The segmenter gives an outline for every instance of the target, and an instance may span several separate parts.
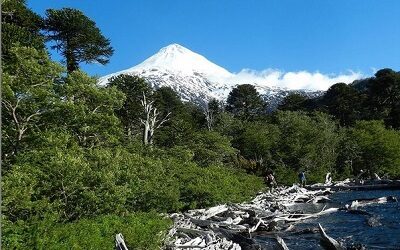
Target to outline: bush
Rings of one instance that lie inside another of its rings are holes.
[[[41,220],[35,220],[28,223],[11,223],[7,221],[4,226],[3,231],[2,246],[6,249],[16,248],[29,249],[113,249],[115,245],[115,234],[122,233],[129,249],[156,249],[160,247],[169,227],[172,222],[168,219],[162,217],[156,213],[152,212],[150,213],[136,213],[123,216],[109,215],[100,216],[93,218],[79,220],[72,223],[56,223],[49,218]]]
[[[337,157],[337,149],[340,139],[340,135],[337,131],[336,123],[326,114],[315,112],[317,113],[308,114],[300,112],[295,112],[288,111],[284,112],[278,112],[275,119],[276,124],[280,130],[281,134],[277,149],[272,162],[277,167],[289,168],[297,173],[301,170],[306,171],[307,183],[319,182],[323,182],[327,172],[333,172]],[[293,175],[293,173],[288,173],[288,175]],[[283,175],[282,179],[286,179]]]
[[[123,147],[86,149],[79,147],[68,134],[50,134],[43,138],[45,142],[35,150],[20,155],[15,166],[3,177],[3,200],[5,208],[3,212],[12,222],[21,219],[25,220],[33,216],[43,216],[44,211],[51,211],[55,213],[60,221],[72,221],[82,218],[108,214],[115,214],[120,215],[129,212],[155,210],[159,212],[174,212],[187,207],[195,208],[214,205],[219,203],[241,201],[254,195],[261,187],[262,182],[255,177],[223,167],[213,167],[203,168],[190,161],[188,157],[179,160],[163,150],[153,150],[158,157],[131,152]],[[180,148],[174,148],[173,155],[183,155],[188,154],[187,150]]]
[[[358,174],[361,169],[366,170],[371,175],[374,173],[381,175],[387,174],[391,177],[400,177],[400,132],[392,129],[386,129],[383,121],[358,121],[355,126],[348,131],[348,135],[350,140],[353,144],[356,152],[353,161],[353,168],[354,174]]]

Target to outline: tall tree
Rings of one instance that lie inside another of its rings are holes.
[[[110,81],[109,87],[115,87],[124,93],[126,97],[124,104],[121,109],[115,111],[124,126],[127,137],[131,138],[141,133],[139,119],[143,117],[144,113],[141,103],[144,95],[150,97],[152,93],[152,89],[144,79],[137,76],[125,75],[118,75],[120,76],[113,77]]]
[[[307,101],[309,100],[306,96],[296,93],[292,93],[288,95],[287,95],[279,105],[278,108],[279,110],[288,111],[294,111],[305,110],[306,108]]]
[[[160,117],[165,117],[167,114],[172,113],[168,116],[169,120],[158,130],[157,134],[157,139],[156,143],[161,146],[169,147],[180,144],[183,142],[186,143],[189,137],[193,131],[194,124],[193,118],[191,114],[191,108],[183,103],[180,98],[174,90],[168,87],[161,87],[154,92],[154,104],[157,109],[160,113]]]
[[[258,92],[253,85],[247,84],[242,84],[244,85],[239,85],[230,92],[227,101],[226,111],[233,113],[235,116],[246,120],[251,119],[257,116],[257,115],[264,114],[266,110],[266,104],[263,100],[261,96]]]
[[[400,73],[395,71],[391,69],[381,69],[375,74],[375,78],[371,79],[369,87],[370,107],[373,118],[378,119],[384,119],[387,125],[391,126],[395,128],[400,128]]]
[[[96,62],[104,65],[108,63],[113,53],[113,49],[110,44],[110,40],[104,37],[99,29],[94,22],[87,17],[79,10],[68,8],[64,8],[60,10],[48,9],[46,13],[44,28],[47,32],[47,39],[56,43],[50,47],[61,52],[62,56],[64,56],[68,72],[71,72],[78,69],[81,62],[92,63]]]
[[[338,83],[333,85],[332,85],[324,95],[321,101],[322,109],[326,109],[328,112],[339,120],[341,125],[347,126],[349,125],[353,125],[355,121],[362,118],[362,109],[364,102],[364,98],[362,94],[358,92],[355,88],[344,83]]]

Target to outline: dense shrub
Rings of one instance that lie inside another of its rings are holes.
[[[135,213],[122,216],[110,215],[99,216],[94,218],[81,219],[70,223],[58,223],[50,218],[38,220],[32,220],[28,222],[19,221],[14,223],[5,220],[5,225],[3,230],[2,245],[5,249],[97,249],[114,249],[115,236],[118,232],[122,234],[129,249],[157,249],[161,243],[168,230],[172,222],[156,213],[152,212],[150,213]]]
[[[383,121],[361,121],[356,123],[355,127],[348,131],[348,135],[355,149],[354,155],[352,161],[352,166],[354,174],[358,174],[362,170],[367,171],[371,176],[374,172],[380,175],[387,175],[391,177],[400,177],[400,132],[392,129],[386,129]]]
[[[15,166],[3,177],[5,215],[12,221],[19,219],[27,219],[32,216],[42,216],[43,211],[53,211],[58,217],[60,221],[71,221],[81,218],[111,213],[116,214],[123,214],[127,212],[156,210],[162,212],[168,212],[177,211],[183,208],[209,206],[224,202],[232,202],[241,201],[254,195],[262,186],[261,181],[256,177],[222,167],[213,167],[203,168],[190,161],[178,159],[161,150],[154,150],[160,157],[131,152],[123,147],[86,149],[79,147],[68,134],[58,134],[50,133],[47,138],[43,138],[43,148],[39,144],[37,149],[20,155]],[[177,154],[180,149],[176,147],[173,153]],[[188,153],[184,149],[181,154]]]

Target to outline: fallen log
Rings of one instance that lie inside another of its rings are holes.
[[[357,202],[357,205],[360,206],[372,204],[376,203],[380,204],[390,202],[396,202],[398,201],[396,197],[394,196],[389,196],[385,197],[375,198],[370,198],[358,199],[351,202]]]
[[[339,208],[331,208],[324,210],[325,206],[320,212],[312,214],[282,214],[274,218],[273,221],[282,221],[282,220],[286,222],[295,222],[311,218],[317,217],[321,215],[335,212],[339,210]]]
[[[289,250],[289,249],[282,238],[281,237],[277,235],[276,238],[276,240],[278,244],[278,249],[283,250]]]
[[[215,228],[214,231],[218,234],[219,234],[228,240],[238,244],[242,249],[260,249],[261,247],[255,240],[245,237],[238,233],[228,230],[220,228]]]
[[[211,235],[215,233],[212,231],[204,231],[195,229],[183,228],[177,228],[176,231],[179,232],[185,233],[187,235],[193,237],[205,236],[210,234]]]
[[[323,249],[330,250],[343,250],[344,248],[334,239],[326,234],[322,226],[318,223],[320,234],[322,239],[321,240],[321,245],[325,248]]]

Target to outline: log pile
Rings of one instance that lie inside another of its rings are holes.
[[[397,198],[393,196],[370,199],[360,199],[342,207],[324,208],[315,213],[294,212],[290,208],[297,203],[323,203],[330,202],[328,195],[333,193],[329,187],[313,190],[302,188],[294,184],[292,187],[279,187],[270,192],[261,193],[250,202],[238,204],[225,204],[205,209],[190,210],[184,213],[174,213],[169,216],[174,220],[174,224],[165,241],[165,249],[173,250],[180,249],[266,249],[252,238],[257,235],[261,235],[275,239],[275,245],[267,247],[275,249],[289,249],[281,237],[288,234],[297,235],[320,232],[321,244],[325,249],[339,249],[343,248],[336,240],[328,236],[322,226],[300,230],[296,230],[294,224],[304,220],[339,211],[343,211],[354,214],[366,215],[368,225],[377,227],[380,223],[377,217],[359,208],[374,203],[397,202]],[[337,184],[345,186],[349,183],[345,181]],[[354,249],[363,249],[358,247]]]
[[[277,233],[291,231],[293,227],[293,223],[325,214],[337,211],[337,208],[323,209],[319,213],[309,214],[290,212],[289,207],[296,203],[312,203],[329,202],[327,195],[333,193],[328,189],[315,190],[311,191],[294,185],[294,186],[287,188],[278,187],[272,192],[261,193],[249,203],[235,204],[225,204],[205,209],[190,210],[184,213],[177,213],[170,215],[174,222],[174,226],[169,232],[166,241],[166,249],[265,249],[251,238],[260,232],[267,234],[275,235],[276,243],[276,248],[287,249],[286,245],[282,238]]]

